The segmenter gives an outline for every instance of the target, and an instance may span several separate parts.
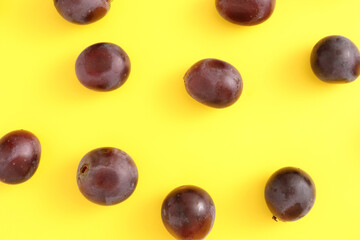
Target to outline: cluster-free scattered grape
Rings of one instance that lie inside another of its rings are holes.
[[[117,204],[129,198],[134,192],[138,182],[138,170],[132,158],[122,150],[110,146],[89,151],[80,161],[77,172],[77,184],[80,191],[88,200],[101,205],[112,205]],[[183,240],[204,239],[212,229],[215,219],[215,205],[209,194],[204,190],[196,186],[186,185],[175,189],[168,194],[164,200],[161,209],[161,216],[165,227],[175,238]],[[243,91],[243,80],[238,70],[230,64],[221,60],[209,58],[200,61],[191,66],[184,76],[185,89],[192,98],[208,106],[216,108],[224,108],[235,104]],[[316,194],[315,185],[311,177],[301,169],[292,167],[286,167],[275,172],[269,179],[265,187],[265,201],[275,220],[287,222],[301,219],[311,210],[315,202]],[[78,79],[85,87],[97,91],[109,91],[117,89],[125,83],[129,76],[131,68],[130,59],[124,50],[116,44],[103,42],[91,45],[81,52],[76,61],[75,68],[75,73]],[[335,35],[322,38],[313,48],[310,59],[310,65],[315,75],[322,81],[331,83],[350,82],[355,80],[360,74],[360,52],[354,43],[346,37]],[[5,183],[16,184],[24,182],[30,179],[38,168],[41,152],[40,142],[33,133],[23,130],[17,130],[7,134],[0,139],[0,180]],[[264,22],[274,13],[276,0],[215,0],[216,9],[223,18],[233,23],[241,25],[256,25]],[[54,0],[54,5],[61,16],[70,22],[78,24],[87,24],[92,23],[104,17],[110,9],[110,0]]]

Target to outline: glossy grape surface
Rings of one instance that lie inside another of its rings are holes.
[[[214,223],[215,217],[215,207],[213,201],[207,192],[200,188],[195,186],[183,186],[177,188],[170,192],[163,202],[162,207],[161,214],[163,222],[166,228],[176,239],[185,240],[199,240],[205,238],[210,231]]]
[[[360,54],[358,49],[352,41],[342,36],[337,36],[335,35],[326,37],[320,40],[314,47],[311,54],[311,66],[314,73],[319,79],[329,83],[344,83],[353,81],[359,76],[360,72]]]
[[[109,43],[98,43],[88,47],[84,50],[81,53],[78,57],[75,65],[75,69],[77,77],[84,86],[90,89],[98,91],[109,91],[117,89],[126,82],[130,73],[131,64],[128,56],[124,50],[115,44]]]
[[[41,153],[41,146],[39,141],[35,135],[30,132],[23,130],[18,130],[9,133],[4,136],[0,139],[0,180],[5,183],[14,184],[21,183],[26,181],[33,176],[38,167],[40,159]]]
[[[185,85],[187,91],[191,97],[200,102],[211,107],[220,108],[228,107],[237,101],[241,94],[243,86],[242,79],[240,74],[235,67],[228,63],[217,59],[204,59],[194,64],[187,72],[184,77]]]
[[[106,15],[110,8],[110,0],[54,0],[54,4],[57,10],[63,18],[70,22],[80,24],[87,24],[92,23],[102,18]]]
[[[276,1],[274,0],[216,0],[216,6],[217,10],[222,17],[231,22],[236,24],[243,25],[254,25],[259,24],[263,22],[269,18],[272,14],[274,10]]]
[[[312,208],[315,202],[316,192],[314,182],[308,174],[300,169],[291,167],[286,167],[275,172],[269,179],[265,188],[265,199],[268,206],[273,215],[275,220],[285,221],[295,221],[305,216]]]
[[[130,156],[123,151],[116,148],[98,148],[87,153],[80,162],[77,172],[77,183],[80,191],[87,199],[95,203],[103,205],[111,205],[119,203],[127,199],[135,190],[138,180],[138,173],[136,165]]]

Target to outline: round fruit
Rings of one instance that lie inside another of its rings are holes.
[[[314,47],[311,54],[311,66],[314,73],[319,79],[325,82],[332,83],[345,83],[353,81],[359,76],[360,72],[360,54],[358,49],[353,42],[346,38],[342,36],[335,36],[326,37],[320,40]]]
[[[267,205],[274,216],[274,220],[287,221],[296,221],[303,217],[310,211],[313,206],[315,201],[316,193],[314,182],[309,175],[300,169],[291,167],[286,167],[275,172],[268,181],[265,188],[265,198]]]
[[[54,4],[57,10],[63,18],[70,22],[80,24],[87,24],[92,23],[102,18],[106,15],[110,8],[110,0],[54,0]]]
[[[231,22],[236,24],[243,25],[254,25],[262,23],[270,17],[274,11],[276,0],[216,0],[216,6],[217,10],[222,17]]]
[[[91,151],[84,156],[80,162],[77,172],[77,183],[80,191],[87,199],[95,203],[103,205],[111,205],[119,203],[127,199],[134,191],[136,187],[138,179],[138,173],[136,165],[130,156],[125,152],[115,148],[100,148]]]
[[[213,201],[207,192],[200,188],[195,186],[183,186],[177,188],[170,192],[163,202],[162,207],[161,214],[163,222],[167,230],[176,238],[182,240],[199,240],[205,238],[210,231],[214,223],[215,217],[215,207]]]
[[[41,146],[39,141],[35,135],[30,132],[23,130],[18,130],[9,133],[4,136],[0,139],[0,180],[5,183],[14,184],[21,183],[26,181],[33,176],[38,167],[40,159],[41,151]]]
[[[98,43],[88,47],[84,50],[81,53],[78,57],[75,65],[76,75],[80,82],[87,88],[98,91],[110,91],[118,88],[125,83],[130,73],[130,69],[131,67],[129,58],[125,51],[117,45],[110,43]]]
[[[227,62],[215,59],[204,59],[194,64],[187,72],[184,77],[185,85],[187,91],[192,98],[206,105],[217,108],[222,108],[227,107],[235,103],[240,96],[242,91],[243,85],[241,76],[237,69]]]

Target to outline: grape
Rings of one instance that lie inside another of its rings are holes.
[[[129,75],[131,66],[129,58],[125,51],[117,45],[110,43],[98,43],[88,47],[80,53],[76,61],[75,68],[77,77],[84,86],[90,89],[98,91],[110,91],[118,88],[125,83]]]
[[[195,186],[183,186],[175,189],[167,195],[163,203],[161,213],[163,222],[166,228],[175,238],[183,240],[199,240],[205,238],[210,231],[214,223],[215,217],[215,207],[213,201],[207,192],[200,188]]]
[[[311,54],[311,66],[314,73],[319,79],[325,82],[332,83],[345,83],[353,81],[359,76],[360,72],[360,54],[358,49],[352,41],[342,36],[335,35],[326,37],[320,40],[314,47]]]
[[[276,0],[216,0],[216,6],[217,10],[222,17],[231,22],[236,24],[243,25],[254,25],[262,23],[270,17],[274,11]]]
[[[242,79],[239,72],[233,66],[226,62],[215,59],[204,59],[194,64],[187,72],[184,77],[186,89],[190,96],[196,100],[206,105],[217,108],[223,108],[231,105],[237,101],[241,94],[243,86]]]
[[[87,199],[95,203],[103,205],[113,205],[121,202],[127,199],[135,190],[138,180],[138,173],[136,165],[130,156],[122,150],[115,148],[105,147],[107,148],[99,148],[91,151],[84,156],[80,162],[77,172],[77,183],[80,191]]]
[[[57,10],[63,18],[70,22],[80,24],[87,24],[92,23],[102,18],[106,15],[110,8],[110,0],[54,0],[54,4]]]
[[[269,179],[265,188],[265,199],[268,207],[274,216],[274,220],[289,221],[296,221],[303,217],[310,211],[313,206],[315,201],[316,193],[314,182],[308,174],[300,169],[291,167],[286,167],[275,172]]]
[[[7,134],[0,139],[0,180],[5,183],[11,184],[15,184],[24,182],[31,178],[37,169],[39,164],[41,152],[41,148],[40,143],[36,136],[30,132],[23,130],[17,130]]]

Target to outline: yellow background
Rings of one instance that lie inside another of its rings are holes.
[[[263,239],[358,239],[360,235],[358,228],[360,188],[360,80],[344,85],[330,85],[322,82],[313,75],[309,62],[310,51],[317,41],[326,36],[336,34],[347,37],[360,46],[359,15],[360,2],[356,0],[328,0],[278,1],[273,15],[266,23],[251,27],[237,26],[222,19],[216,11],[214,0],[136,1],[114,0],[107,16],[94,24],[83,26],[71,24],[59,16],[51,0],[0,1],[0,59],[1,77],[0,98],[1,102],[0,135],[19,129],[26,129],[38,136],[42,145],[42,155],[38,170],[29,181],[18,185],[0,184],[0,238],[8,240],[19,239],[166,240],[172,238],[163,226],[160,215],[161,202],[172,189],[181,185],[190,184],[204,188],[213,198],[216,208],[215,225],[206,240]],[[99,206],[86,200],[78,190],[75,177],[78,164],[83,155],[92,149],[104,146],[117,147],[127,152],[136,162],[139,172],[139,182],[134,194],[123,203],[109,207]],[[192,64],[203,58],[219,58],[237,67],[243,78],[244,90],[238,102],[227,109],[212,109],[195,101],[186,93],[182,77]],[[314,207],[306,217],[294,223],[275,223],[265,203],[263,193],[266,181],[273,172],[284,166],[293,166],[301,168],[311,175],[317,187],[317,197]],[[116,43],[126,51],[131,59],[132,69],[129,79],[120,89],[107,93],[99,93],[86,89],[76,79],[74,65],[78,54],[89,45],[104,41]]]

